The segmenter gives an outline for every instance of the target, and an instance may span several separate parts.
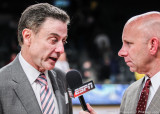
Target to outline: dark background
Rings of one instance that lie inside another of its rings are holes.
[[[130,72],[128,68],[123,61],[117,54],[122,45],[121,38],[123,27],[126,21],[133,16],[150,11],[160,11],[160,2],[157,0],[148,1],[142,0],[125,1],[121,0],[35,0],[20,0],[22,1],[16,0],[1,0],[0,3],[0,51],[1,55],[0,56],[0,68],[7,64],[11,61],[11,54],[19,52],[19,47],[17,41],[17,25],[19,18],[21,14],[25,8],[32,4],[43,2],[47,2],[51,4],[56,5],[57,2],[61,2],[68,3],[68,5],[57,5],[59,7],[67,11],[71,18],[71,22],[69,26],[69,30],[68,35],[69,33],[68,44],[64,46],[66,47],[67,57],[71,68],[75,68],[80,70],[82,72],[87,71],[85,70],[92,71],[97,75],[95,76],[101,79],[97,78],[97,82],[104,82],[105,79],[109,80],[114,83],[132,83],[135,79],[134,74]],[[102,33],[105,34],[109,39],[110,44],[109,49],[102,50],[109,53],[109,64],[104,64],[104,58],[102,53],[100,53],[95,44],[95,39],[97,35]],[[83,62],[88,60],[92,63],[92,67],[84,70],[83,66]],[[116,77],[116,81],[111,81],[112,74]]]

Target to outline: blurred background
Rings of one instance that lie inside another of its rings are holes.
[[[15,58],[20,49],[18,45],[17,38],[17,27],[20,16],[24,9],[30,5],[37,3],[43,2],[47,2],[65,10],[69,14],[71,18],[71,22],[68,28],[68,34],[69,36],[67,42],[68,42],[65,46],[65,52],[56,64],[56,67],[62,68],[66,72],[71,69],[77,69],[82,73],[82,77],[84,82],[88,81],[93,80],[96,85],[96,89],[89,92],[85,95],[87,102],[94,106],[95,109],[103,114],[108,113],[112,113],[114,114],[119,113],[119,106],[124,92],[127,87],[133,82],[144,76],[143,74],[131,73],[122,58],[118,57],[118,52],[122,45],[121,38],[123,27],[126,21],[131,17],[145,12],[154,10],[159,11],[160,9],[158,0],[147,1],[139,0],[126,1],[110,0],[25,0],[21,1],[17,0],[0,0],[0,68],[9,63]],[[78,113],[81,108],[77,99],[73,99],[74,109],[74,114],[78,114]]]

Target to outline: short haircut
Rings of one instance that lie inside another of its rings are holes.
[[[18,40],[20,47],[23,43],[23,40],[22,31],[26,28],[30,29],[34,31],[36,33],[38,32],[40,27],[44,22],[47,17],[50,17],[54,19],[59,20],[65,23],[69,24],[70,22],[70,18],[67,13],[63,10],[52,5],[48,3],[40,3],[32,5],[25,9],[20,18],[18,26]]]

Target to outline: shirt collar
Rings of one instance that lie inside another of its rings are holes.
[[[160,82],[160,72],[159,72],[156,74],[151,78],[150,77],[151,83],[152,88],[153,86],[154,91],[158,91],[156,90],[158,89],[160,85],[159,80]],[[145,83],[146,81],[149,77],[147,76],[145,76]]]
[[[40,74],[42,72],[40,72],[31,65],[22,57],[21,53],[20,51],[19,58],[20,64],[21,64],[24,71],[27,76],[28,80],[29,80],[30,84],[33,84]],[[46,70],[44,73],[47,77],[48,75],[48,74]]]

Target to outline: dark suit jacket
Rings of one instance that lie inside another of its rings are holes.
[[[17,56],[14,61],[9,64],[6,66],[0,69],[0,114],[42,114],[42,113],[35,95],[33,90],[26,75],[23,70],[21,66],[19,61],[18,56]],[[69,97],[67,89],[67,84],[65,80],[65,73],[57,69],[53,69],[55,70],[49,71],[49,77],[51,81],[52,85],[57,101],[59,109],[60,114],[72,114],[72,105],[71,100]],[[65,93],[67,93],[68,97],[65,97]],[[68,103],[65,102],[68,100]]]
[[[144,81],[145,81],[145,78],[142,78],[140,79],[129,86],[125,92],[121,103],[120,110],[120,114],[136,114],[136,109],[138,102],[141,90],[142,90]],[[146,111],[146,114],[160,114],[160,87],[159,87],[153,98]]]

